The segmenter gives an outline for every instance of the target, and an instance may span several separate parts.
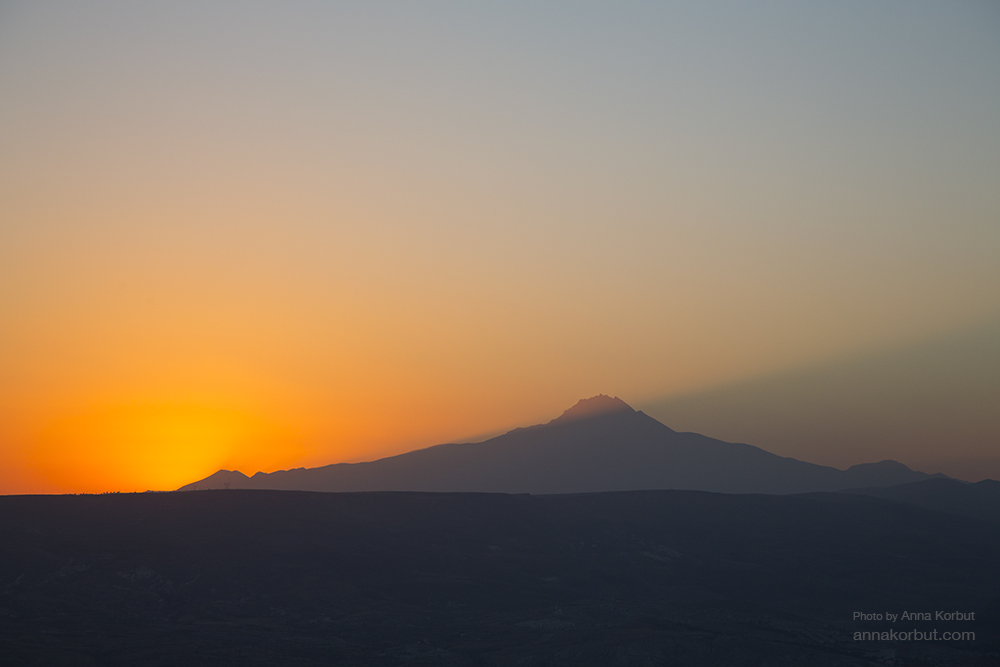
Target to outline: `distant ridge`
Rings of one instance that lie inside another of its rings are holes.
[[[935,478],[890,460],[853,466],[846,471],[779,456],[750,445],[725,442],[694,433],[678,433],[616,397],[600,395],[582,400],[546,424],[517,429],[480,443],[444,444],[370,462],[334,465],[254,474],[251,478],[237,471],[220,470],[209,477],[182,487],[181,491],[232,488],[325,491],[393,491],[482,492],[552,494],[669,489],[738,493],[786,494],[889,486]]]
[[[928,479],[894,486],[852,489],[850,493],[906,503],[941,512],[994,521],[1000,521],[1000,481],[988,479],[975,483],[970,483],[943,477]]]

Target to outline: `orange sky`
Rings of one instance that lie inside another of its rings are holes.
[[[479,9],[406,6],[383,12],[363,6],[234,7],[175,3],[167,6],[10,5],[0,13],[0,345],[0,493],[170,489],[228,467],[246,472],[365,459],[551,419],[580,398],[607,392],[636,405],[877,349],[890,349],[972,327],[1000,314],[1000,113],[998,15],[990,9],[836,4],[773,15],[770,7],[683,10],[634,4],[629,12],[568,6]]]

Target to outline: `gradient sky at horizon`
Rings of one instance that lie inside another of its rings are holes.
[[[606,392],[640,405],[882,350],[903,349],[990,325],[1000,313],[1000,6],[991,2],[511,3],[87,3],[0,3],[0,493],[168,489],[224,469],[263,470],[361,460],[550,419],[580,398]],[[977,409],[940,415],[941,433],[954,418],[983,424],[975,441],[941,444],[963,460],[994,457],[1000,443],[989,400]],[[785,441],[782,454],[837,463],[836,446]],[[897,400],[875,395],[864,409],[906,420]],[[892,451],[905,463],[920,463],[931,443],[909,453],[896,437]],[[821,405],[809,408],[814,429],[830,422]],[[760,420],[744,432],[766,439]]]

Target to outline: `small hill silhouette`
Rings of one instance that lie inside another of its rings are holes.
[[[551,494],[670,489],[739,493],[783,494],[890,486],[932,478],[892,460],[859,465],[845,471],[775,455],[752,445],[725,442],[694,433],[678,433],[616,397],[601,395],[584,399],[548,423],[514,430],[483,442],[444,444],[370,462],[295,469],[247,476],[237,471],[220,471],[205,479],[183,487],[179,490],[197,490],[231,488],[321,491],[392,491],[481,492]]]

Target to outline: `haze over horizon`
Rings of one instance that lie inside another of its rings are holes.
[[[512,3],[487,8],[435,2],[375,7],[367,3],[11,3],[0,6],[0,455],[0,494],[174,488],[222,469],[265,471],[376,458],[549,420],[582,397],[614,394],[673,428],[751,444],[781,455],[838,467],[890,457],[930,473],[1000,478],[1000,75],[1000,7],[993,3],[829,2],[808,4]]]

